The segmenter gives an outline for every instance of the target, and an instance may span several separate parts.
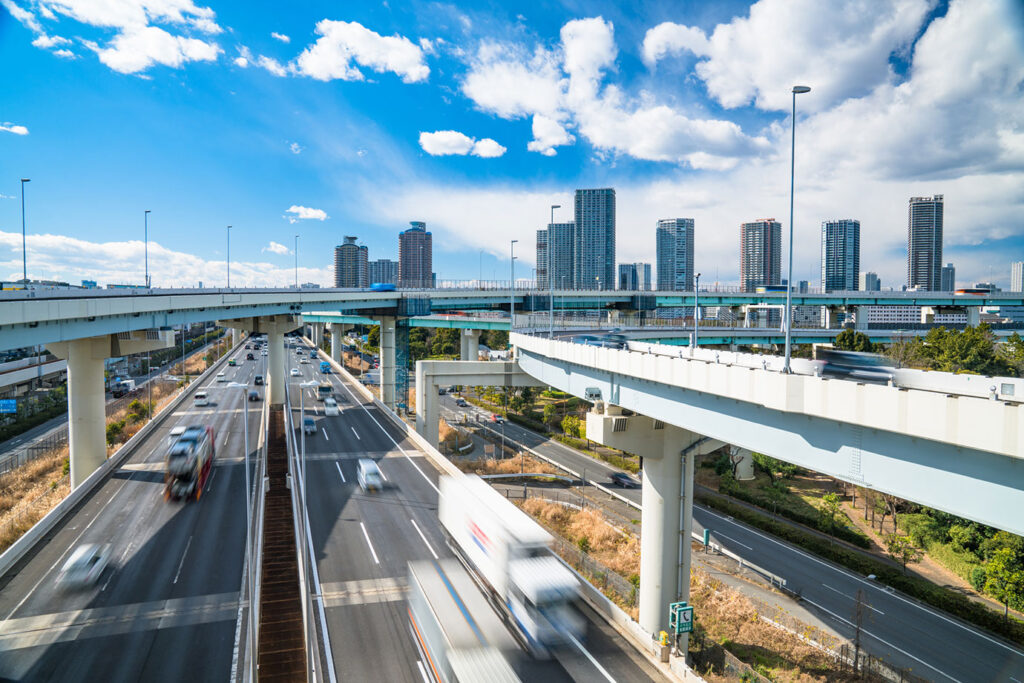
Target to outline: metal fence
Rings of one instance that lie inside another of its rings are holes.
[[[68,436],[67,425],[46,436],[9,454],[0,457],[0,477],[35,459],[51,453],[67,445],[68,441]]]
[[[554,549],[561,557],[583,575],[589,579],[591,584],[604,591],[612,590],[626,605],[632,607],[636,605],[639,593],[639,588],[635,586],[616,572],[582,551],[575,545],[555,535]]]

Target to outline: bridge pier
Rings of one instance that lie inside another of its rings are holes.
[[[462,331],[460,338],[460,360],[465,361],[477,361],[479,358],[479,348],[480,330],[475,330],[467,329]]]
[[[345,326],[339,323],[331,323],[331,356],[334,361],[343,365],[343,348],[344,330]]]
[[[267,392],[271,405],[283,404],[285,395],[284,387],[288,380],[285,369],[284,335],[302,326],[300,318],[294,315],[273,315],[268,316],[222,320],[218,320],[216,324],[249,333],[263,333],[267,334],[268,358],[266,383],[268,387]]]
[[[397,319],[393,316],[380,316],[380,338],[379,355],[381,400],[390,410],[395,410],[396,406],[396,329]]]
[[[48,344],[47,349],[56,356],[67,361],[70,469],[71,488],[75,488],[87,479],[107,459],[104,377],[104,359],[174,346],[174,339],[172,331],[143,330],[135,332],[84,338]]]

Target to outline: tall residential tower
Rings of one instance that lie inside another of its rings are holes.
[[[334,265],[335,269],[334,286],[345,288],[364,288],[369,286],[368,273],[368,248],[364,245],[357,245],[357,236],[344,236],[344,243],[335,248],[335,260]]]
[[[575,212],[573,250],[573,284],[576,289],[614,289],[616,282],[616,198],[614,188],[578,189],[575,194]]]
[[[561,289],[574,287],[573,266],[573,240],[575,225],[571,223],[550,223],[547,228],[537,231],[536,251],[537,273],[537,287],[542,290],[552,288]],[[550,273],[551,279],[550,284],[548,278]]]
[[[772,218],[741,224],[741,242],[740,277],[742,292],[754,292],[758,286],[777,285],[781,283],[781,224]]]
[[[656,229],[656,249],[657,289],[672,291],[691,291],[694,285],[694,219],[690,218],[659,219]]]
[[[821,287],[824,292],[841,291],[856,291],[859,286],[858,280],[860,264],[860,221],[853,219],[822,221],[821,236]]]
[[[941,287],[941,278],[943,235],[943,216],[944,200],[943,195],[936,195],[932,198],[922,197],[913,197],[909,199],[908,220],[907,282],[908,288],[915,288],[927,291],[938,291]]]
[[[432,234],[425,229],[425,223],[420,221],[411,221],[409,229],[399,233],[399,267],[398,274],[399,286],[405,288],[429,288],[433,286],[432,260]]]

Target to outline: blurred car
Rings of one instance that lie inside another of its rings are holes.
[[[300,364],[309,364],[310,362],[309,358],[308,357],[304,357],[300,359]]]
[[[254,360],[255,358],[253,353],[247,353],[246,358],[246,360]]]
[[[226,375],[224,371],[221,371],[217,373],[216,377],[216,381],[219,382],[225,382],[226,380]]]
[[[448,391],[443,387],[438,387],[438,395],[445,395]]]
[[[301,374],[300,370],[296,368],[292,368],[290,372],[290,376],[294,377],[298,377],[302,375]]]
[[[456,405],[460,407],[468,407],[468,405],[467,401],[463,398],[460,397],[455,400]]]
[[[264,385],[264,379],[262,375],[255,375],[254,380],[254,385]]]
[[[374,490],[383,490],[383,476],[376,462],[371,459],[363,458],[357,462],[357,480],[361,488],[364,492]]]
[[[338,405],[335,399],[331,397],[324,398],[324,410],[326,416],[336,416],[339,414],[339,410]]]
[[[233,358],[229,359],[227,365],[232,367],[236,367],[237,365],[237,361]]]
[[[615,472],[610,475],[610,479],[612,484],[625,488],[639,488],[641,484],[627,474],[622,472]]]
[[[171,429],[169,433],[168,442],[171,447],[185,431],[186,427],[182,425],[178,425]]]
[[[261,355],[266,356],[268,355],[268,352],[266,348],[265,348],[261,350]]]
[[[501,415],[497,414],[492,414],[491,421],[498,424],[502,424],[505,422],[505,418]]]
[[[891,365],[889,360],[877,354],[830,349],[819,347],[816,353],[816,359],[819,363],[821,377],[830,377],[872,383],[890,383],[894,378],[895,370]]]
[[[303,431],[307,434],[314,434],[316,431],[315,422],[312,418],[306,417],[303,421]]]
[[[96,583],[109,564],[110,546],[106,544],[83,544],[74,551],[62,568],[58,576],[58,583],[64,587],[71,588],[88,586]]]
[[[258,401],[262,399],[258,391],[254,390],[250,390],[248,394],[248,401],[252,402],[253,401]]]

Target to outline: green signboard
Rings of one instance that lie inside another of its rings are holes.
[[[692,632],[693,628],[694,608],[685,602],[670,603],[669,627],[672,632],[677,635]]]

